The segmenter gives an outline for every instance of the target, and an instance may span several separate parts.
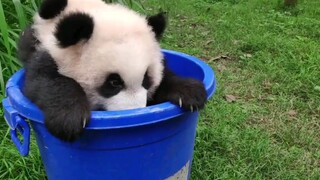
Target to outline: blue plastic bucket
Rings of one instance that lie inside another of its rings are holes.
[[[7,96],[3,101],[6,120],[11,129],[11,138],[22,155],[26,156],[29,150],[30,132],[29,123],[35,132],[36,139],[48,178],[53,180],[88,179],[88,180],[111,179],[119,180],[126,179],[148,180],[179,179],[188,179],[190,175],[198,116],[198,112],[187,112],[175,105],[168,102],[144,108],[120,111],[98,112],[99,111],[92,112],[92,118],[80,139],[73,143],[62,142],[51,135],[46,129],[44,125],[42,112],[23,95],[21,91],[24,81],[24,71],[20,70],[11,77],[7,84],[6,89]],[[185,77],[193,77],[204,82],[209,99],[216,90],[216,83],[213,70],[208,65],[194,57],[178,52],[163,50],[163,52],[170,68],[179,75]],[[23,139],[22,143],[17,136],[17,131],[21,132]]]

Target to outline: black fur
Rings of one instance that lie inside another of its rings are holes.
[[[87,14],[79,12],[75,13],[72,13],[63,18],[58,24],[56,28],[55,36],[59,42],[59,45],[64,48],[67,47],[74,45],[80,41],[81,40],[88,40],[91,36],[93,32],[94,26],[94,22],[91,16]]]
[[[29,26],[21,33],[20,38],[18,42],[18,49],[19,49],[18,53],[18,57],[23,64],[27,64],[27,60],[29,60],[35,51],[36,50],[36,46],[40,43],[39,42],[34,36],[34,30],[30,27],[32,26]]]
[[[43,111],[45,119],[45,125],[50,133],[62,140],[69,141],[73,141],[80,135],[83,130],[83,123],[86,118],[87,123],[90,119],[90,107],[85,93],[80,85],[75,81],[58,73],[56,64],[52,58],[47,52],[42,51],[40,52],[36,52],[32,58],[25,66],[26,71],[25,80],[24,94]]]
[[[166,28],[167,24],[167,19],[166,14],[165,12],[161,12],[155,15],[147,17],[148,25],[152,27],[152,29],[155,34],[157,39],[159,40],[162,36]]]
[[[45,119],[45,125],[50,133],[61,140],[70,141],[76,140],[83,130],[83,120],[86,119],[89,123],[90,117],[90,112],[89,103],[86,97],[86,95],[82,88],[77,82],[72,79],[59,74],[57,70],[57,67],[49,53],[36,51],[36,46],[40,43],[34,35],[34,31],[30,25],[21,34],[18,44],[18,57],[23,64],[26,71],[25,78],[24,94],[43,111]]]
[[[50,19],[55,17],[61,13],[65,8],[67,5],[67,0],[44,0],[40,6],[39,10],[39,14],[41,18],[46,19]]]
[[[97,89],[100,95],[106,98],[108,98],[114,96],[120,92],[125,86],[124,82],[120,76],[120,75],[116,73],[111,73],[113,74],[108,75],[105,81],[102,86],[101,86]]]
[[[144,76],[143,83],[142,81],[142,86],[147,90],[151,87],[152,83],[150,76],[148,75],[148,71],[147,71]]]
[[[162,81],[156,91],[151,102],[149,102],[150,105],[155,104],[161,103],[169,101],[179,106],[179,99],[181,99],[182,107],[187,110],[192,110],[196,111],[204,108],[206,101],[207,95],[206,90],[202,82],[191,78],[183,78],[176,75],[169,69],[164,62],[164,75]]]

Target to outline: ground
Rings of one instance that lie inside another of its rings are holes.
[[[163,48],[181,51],[198,57],[210,64],[215,71],[218,83],[218,88],[216,94],[207,104],[206,109],[201,112],[197,133],[195,151],[191,179],[320,179],[320,173],[320,50],[320,0],[300,0],[296,7],[286,8],[282,6],[283,0],[180,0],[168,1],[144,0],[145,13],[151,14],[158,12],[160,8],[168,12],[169,20],[168,30],[162,42]],[[30,155],[25,159],[20,156],[10,140],[9,132],[6,124],[0,118],[0,140],[0,179],[14,178],[19,179],[43,179],[45,175],[34,140],[32,142]],[[2,90],[5,81],[18,67],[13,55],[5,52],[14,51],[14,42],[10,39],[6,40],[3,35],[0,57],[2,74],[0,78]],[[11,25],[8,34],[14,37],[24,23],[20,21],[18,25]],[[6,34],[2,23],[0,31],[2,35]]]

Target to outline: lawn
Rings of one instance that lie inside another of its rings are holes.
[[[297,7],[287,8],[282,7],[282,0],[181,0],[167,1],[146,0],[142,1],[146,14],[157,13],[160,8],[168,12],[169,18],[169,26],[162,42],[162,47],[184,52],[198,57],[210,64],[216,73],[218,81],[218,88],[216,94],[207,104],[206,109],[202,111],[198,128],[192,174],[193,179],[320,179],[320,24],[320,0],[299,0]],[[15,41],[21,29],[30,19],[34,6],[33,1],[24,1],[25,6],[19,6],[19,1],[3,0],[0,7],[0,66],[1,98],[5,97],[3,92],[4,84],[10,75],[20,67],[15,57]],[[39,154],[33,138],[29,156],[24,159],[20,156],[11,141],[7,125],[0,118],[0,179],[44,179],[45,175]],[[27,14],[23,13],[19,7],[23,7]],[[6,17],[7,25],[2,21]]]

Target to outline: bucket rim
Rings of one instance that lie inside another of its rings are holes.
[[[184,113],[191,113],[170,102],[166,102],[158,104],[141,108],[127,110],[113,111],[91,111],[91,120],[87,125],[85,129],[115,129],[122,128],[139,126],[157,123],[158,122],[168,120],[172,118],[176,117]],[[6,88],[6,95],[9,101],[13,108],[17,110],[20,114],[28,119],[33,122],[44,124],[44,117],[42,111],[26,97],[23,94],[21,90],[18,85],[24,75],[24,69],[21,69],[11,76],[7,83]],[[165,56],[168,55],[179,56],[179,57],[192,62],[199,67],[200,67],[204,75],[203,82],[205,86],[207,93],[207,99],[212,97],[216,90],[216,81],[214,72],[212,68],[207,64],[201,60],[193,56],[184,53],[171,50],[161,49]]]

